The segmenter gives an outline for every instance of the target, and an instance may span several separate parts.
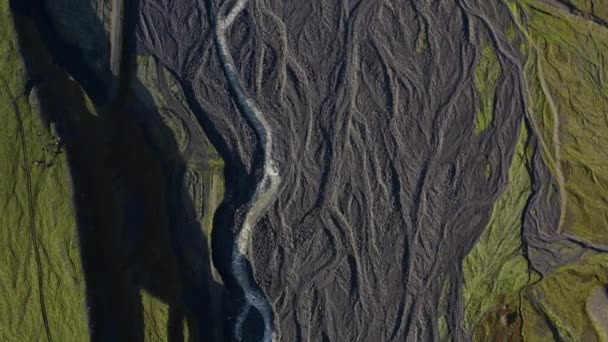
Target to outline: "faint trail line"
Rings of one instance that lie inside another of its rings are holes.
[[[22,145],[24,168],[26,179],[26,183],[28,200],[29,222],[29,231],[35,256],[38,282],[40,307],[46,335],[49,342],[53,341],[48,321],[48,317],[45,304],[44,289],[41,261],[40,253],[38,247],[37,239],[35,230],[34,213],[34,208],[32,194],[31,176],[29,166],[29,161],[22,117],[14,96],[13,95],[4,76],[0,74],[0,78],[2,81],[6,94],[9,98],[17,119],[21,143]]]
[[[250,276],[247,272],[246,257],[249,251],[254,228],[258,221],[277,194],[278,186],[281,180],[278,170],[272,158],[273,150],[271,129],[260,110],[252,100],[247,97],[240,83],[238,72],[235,66],[226,41],[225,31],[230,28],[237,16],[244,10],[247,0],[239,0],[225,17],[219,12],[216,22],[216,38],[220,61],[224,69],[226,77],[232,89],[236,95],[236,101],[242,106],[242,113],[257,135],[258,141],[263,151],[263,163],[261,168],[262,174],[251,200],[246,204],[244,220],[236,238],[236,247],[233,252],[232,259],[232,272],[237,282],[243,291],[247,302],[238,317],[235,326],[235,338],[238,342],[242,340],[241,332],[244,321],[251,306],[255,307],[262,316],[264,323],[264,331],[263,342],[274,340],[274,333],[272,311],[270,304],[261,292],[252,283]]]

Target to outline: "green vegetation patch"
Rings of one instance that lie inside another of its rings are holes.
[[[36,240],[41,257],[41,266],[46,308],[52,337],[56,341],[86,341],[88,337],[84,291],[84,281],[80,261],[77,231],[71,203],[69,174],[64,156],[58,152],[56,142],[49,131],[41,126],[35,111],[23,94],[25,75],[19,57],[8,1],[2,1],[0,5],[0,72],[14,96],[23,117],[23,125],[29,162],[24,166],[23,149],[20,138],[20,131],[12,105],[11,97],[0,82],[0,176],[0,261],[2,271],[0,275],[0,341],[42,341],[46,340],[41,311],[35,253],[29,231],[29,213],[26,177],[26,171],[31,173]]]
[[[523,290],[522,295],[523,300],[522,310],[524,319],[523,332],[525,340],[534,341],[552,341],[556,340],[571,341],[599,341],[594,325],[586,310],[587,299],[595,286],[608,284],[608,255],[604,254],[595,255],[586,255],[577,262],[563,267],[551,274],[545,277],[539,282]]]
[[[512,24],[510,24],[507,28],[506,33],[507,39],[508,39],[510,43],[514,43],[516,41],[517,37],[517,32],[515,26]]]
[[[146,291],[142,290],[141,293],[144,318],[144,340],[149,342],[156,341],[166,341],[168,334],[168,328],[167,324],[169,319],[169,309],[167,304],[157,299]]]
[[[141,295],[143,309],[144,333],[144,341],[149,342],[168,341],[169,332],[168,328],[168,324],[170,317],[168,304],[158,299],[143,289]],[[183,339],[179,341],[189,341],[189,330],[187,320],[183,320],[182,323],[182,331],[181,331]]]
[[[595,328],[598,339],[602,342],[608,341],[608,311],[606,310],[608,307],[608,288],[605,283],[592,289],[587,299],[586,308],[587,313],[591,321]]]
[[[205,136],[205,156],[209,158],[202,162],[196,162],[186,165],[185,183],[187,194],[192,200],[204,236],[206,240],[209,254],[208,260],[209,264],[208,291],[211,303],[209,310],[217,317],[221,317],[222,295],[222,280],[219,274],[211,262],[211,236],[215,211],[224,198],[224,162]],[[178,82],[170,73],[158,66],[152,57],[137,56],[137,83],[131,84],[134,95],[143,105],[145,110],[158,112],[163,122],[168,128],[180,152],[184,152],[190,141],[190,133],[182,119],[170,103],[178,103],[182,105],[181,110],[191,116],[192,120],[196,122],[196,117],[185,104],[187,100]],[[145,324],[145,335],[147,341],[167,341],[167,329],[168,315],[167,306],[142,290],[142,298],[144,306]],[[213,332],[203,332],[215,341],[221,341],[223,336],[222,325],[218,324]],[[164,77],[170,94],[163,93],[160,87],[159,77]],[[173,97],[174,102],[170,102],[166,95]]]
[[[417,36],[415,50],[416,53],[421,53],[428,48],[428,43],[427,30],[425,25],[421,24],[420,29]]]
[[[451,339],[446,315],[448,311],[448,296],[451,291],[451,283],[449,278],[444,280],[442,291],[439,301],[439,309],[438,311],[440,315],[438,319],[438,341],[450,341]]]
[[[474,74],[474,82],[480,99],[475,118],[475,133],[479,134],[488,128],[491,124],[493,120],[493,106],[496,90],[496,84],[502,72],[500,63],[492,46],[483,39],[481,45],[482,49],[480,58],[475,67]]]
[[[557,7],[547,6],[534,1],[525,1],[521,7],[529,19],[526,27],[519,23],[519,29],[523,31],[530,54],[524,72],[528,89],[529,109],[534,122],[535,132],[542,140],[544,158],[556,180],[560,194],[560,201],[566,203],[562,230],[595,242],[608,243],[608,166],[606,162],[608,155],[608,121],[605,116],[608,109],[608,73],[606,69],[608,62],[608,29],[581,15],[574,15]]]
[[[570,0],[570,2],[574,7],[585,15],[589,15],[594,17],[606,23],[608,22],[608,3],[604,0]]]
[[[527,260],[523,253],[521,243],[521,220],[527,200],[531,192],[531,181],[527,166],[530,162],[531,150],[527,144],[528,134],[526,127],[522,122],[517,144],[509,171],[509,183],[494,205],[491,217],[485,230],[474,247],[464,260],[463,265],[464,280],[463,285],[463,293],[465,304],[464,325],[471,333],[475,332],[476,340],[492,340],[493,334],[501,331],[497,326],[486,328],[489,323],[505,322],[507,329],[516,330],[520,319],[517,309],[519,305],[519,291],[531,282]],[[493,318],[496,312],[500,313],[497,318]]]

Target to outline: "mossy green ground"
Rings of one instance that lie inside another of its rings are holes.
[[[34,253],[28,229],[29,221],[25,169],[31,170],[37,240],[41,256],[46,308],[52,335],[55,341],[85,341],[88,337],[83,275],[81,269],[76,226],[72,209],[69,177],[66,162],[62,154],[55,156],[43,152],[44,146],[52,142],[50,132],[41,127],[38,117],[23,94],[25,76],[17,51],[17,45],[7,0],[0,3],[0,71],[17,99],[23,118],[26,143],[31,165],[24,165],[18,124],[7,93],[1,87],[0,102],[0,190],[0,281],[0,341],[45,341],[45,336],[39,300],[39,292]],[[36,166],[32,163],[39,159],[52,163],[52,167]]]
[[[522,331],[526,341],[552,341],[556,340],[569,341],[599,341],[596,332],[600,328],[595,326],[586,312],[586,303],[591,290],[596,286],[608,284],[608,255],[600,254],[596,255],[586,255],[577,262],[563,267],[540,281],[522,291],[523,304],[522,311],[524,325]]]
[[[561,229],[587,240],[608,244],[608,171],[606,146],[608,146],[608,121],[605,114],[608,109],[608,43],[608,29],[582,17],[531,1],[526,1],[522,7],[530,23],[523,28],[529,55],[526,65],[527,84],[530,90],[530,108],[538,129],[538,134],[545,140],[544,156],[555,176],[560,169],[563,175],[562,190],[566,196],[565,218]],[[559,148],[560,155],[556,156],[556,144]]]
[[[571,0],[570,2],[580,11],[586,14],[590,14],[604,22],[608,22],[608,3],[604,0]]]
[[[463,293],[465,304],[465,327],[472,333],[479,329],[483,329],[483,320],[488,314],[505,306],[516,312],[519,305],[519,291],[529,283],[528,263],[522,251],[521,242],[521,220],[527,200],[531,192],[531,184],[530,175],[527,168],[531,151],[527,144],[528,138],[528,132],[522,123],[520,130],[519,137],[509,172],[508,184],[494,205],[491,217],[485,230],[474,247],[464,260],[463,265],[464,278]]]
[[[475,116],[475,133],[480,134],[490,126],[492,122],[494,109],[493,105],[496,91],[496,84],[501,74],[502,69],[495,52],[492,46],[487,41],[482,40],[480,57],[475,67],[474,74],[474,82],[479,97],[478,104],[478,109]]]
[[[415,50],[416,53],[422,53],[428,46],[428,39],[427,35],[426,26],[422,25],[421,26],[417,36]]]
[[[566,193],[564,219],[558,233],[571,234],[583,239],[604,244],[608,242],[608,155],[605,148],[608,144],[608,87],[606,69],[608,62],[608,28],[590,20],[589,16],[574,14],[535,0],[523,0],[519,2],[507,1],[513,16],[516,32],[509,28],[506,33],[511,44],[521,40],[519,48],[524,64],[525,93],[532,132],[539,141],[543,160],[553,176],[554,200],[562,200],[557,191]],[[527,261],[521,247],[521,215],[530,192],[530,177],[524,166],[529,161],[529,152],[522,148],[523,131],[510,169],[509,184],[497,201],[490,222],[476,245],[464,261],[464,272],[465,326],[477,341],[523,340],[528,341],[599,341],[599,326],[590,319],[585,310],[591,289],[608,284],[608,257],[607,253],[587,254],[574,262],[560,267],[543,277],[529,270]],[[580,11],[601,19],[608,9],[605,2],[589,0],[574,1]],[[577,252],[570,247],[560,248],[558,244],[551,246],[556,254],[571,255]],[[536,253],[533,247],[526,253]]]
[[[451,284],[448,278],[444,282],[441,296],[439,300],[439,307],[438,312],[442,313],[438,320],[438,341],[451,341],[447,320],[448,296],[451,290]]]
[[[143,310],[144,332],[144,341],[151,342],[164,341],[168,341],[168,333],[169,307],[166,303],[162,302],[146,291],[142,290],[141,295]],[[189,330],[186,321],[183,321],[183,341],[189,341]]]

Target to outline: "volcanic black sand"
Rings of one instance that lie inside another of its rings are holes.
[[[551,134],[540,129],[529,99],[540,89],[550,94],[542,80],[537,89],[528,89],[529,74],[519,39],[509,33],[530,18],[515,15],[508,1],[454,0],[447,1],[179,0],[140,0],[125,16],[134,32],[136,54],[151,59],[176,81],[163,95],[181,93],[170,104],[183,124],[181,129],[190,137],[178,159],[174,141],[158,139],[158,131],[168,130],[154,113],[135,115],[129,106],[103,105],[116,131],[110,149],[124,175],[116,175],[85,159],[77,144],[100,145],[85,131],[94,122],[66,121],[66,130],[85,135],[74,145],[71,165],[80,172],[103,175],[96,183],[101,190],[112,183],[111,177],[123,177],[122,189],[141,206],[143,226],[159,225],[148,233],[157,255],[134,249],[146,274],[158,264],[170,264],[157,282],[177,284],[158,297],[191,310],[205,332],[211,322],[224,323],[225,340],[330,341],[438,341],[448,336],[457,341],[471,340],[475,326],[466,319],[467,304],[463,263],[495,216],[493,209],[512,181],[511,164],[520,159],[530,190],[517,199],[522,211],[512,213],[518,243],[515,248],[525,259],[527,282],[514,292],[533,282],[533,273],[543,277],[583,256],[606,252],[606,246],[561,231],[568,225],[565,183],[570,175],[562,168],[558,117],[551,122]],[[171,224],[183,213],[166,198],[183,180],[184,164],[209,150],[207,138],[225,162],[225,196],[213,220],[212,259],[226,288],[223,313],[204,313],[208,300],[200,283],[187,275],[190,264],[179,259],[184,238],[176,238]],[[494,311],[474,319],[504,327],[520,339],[521,313],[506,301]],[[103,52],[81,56],[100,84],[112,84],[107,36]],[[67,56],[63,63],[99,107],[109,96],[84,73]],[[89,192],[96,199],[76,197],[77,207],[98,207],[114,200]],[[479,79],[474,70],[482,63],[488,63],[487,46],[493,51],[495,72]],[[573,16],[583,15],[555,0],[537,2]],[[483,102],[491,118],[482,130],[475,126]],[[492,79],[491,94],[487,96],[477,83]],[[549,310],[530,295],[529,302],[538,312]],[[185,298],[200,290],[200,299],[189,307]],[[89,180],[75,176],[75,188],[88,187]],[[116,267],[121,259],[90,268]],[[103,8],[105,2],[90,0],[92,8]],[[588,310],[601,319],[596,307],[589,303]],[[132,59],[119,69],[127,70],[136,62]],[[129,49],[122,58],[133,58]],[[554,108],[549,96],[546,107]],[[93,61],[104,60],[103,68]],[[108,269],[109,274],[124,271]]]
[[[275,309],[274,325],[282,340],[381,341],[434,340],[438,301],[445,278],[457,289],[462,282],[461,262],[485,227],[493,200],[504,185],[520,122],[525,116],[516,61],[500,58],[505,70],[499,80],[495,105],[501,113],[483,138],[472,135],[475,110],[472,67],[479,54],[477,32],[490,31],[507,56],[516,54],[498,31],[509,16],[505,8],[479,1],[476,11],[459,2],[334,2],[296,1],[274,2],[250,1],[226,34],[243,89],[258,106],[272,130],[274,158],[282,178],[278,196],[254,231],[251,254],[254,276]],[[232,173],[257,175],[261,145],[225,81],[225,70],[214,40],[214,24],[220,11],[229,12],[232,2],[218,8],[217,4],[186,0],[178,3],[158,1],[145,2],[138,39],[142,49],[158,58],[192,90],[190,101],[196,101],[217,133],[211,136]],[[462,304],[457,290],[448,299],[450,330],[459,337]],[[235,198],[243,197],[243,188],[256,187],[256,177],[238,187],[227,178],[227,192]],[[218,251],[214,257],[217,264],[226,265],[229,254]],[[487,179],[483,170],[488,161],[499,171]],[[416,53],[418,35],[426,37],[426,49]],[[216,229],[230,229],[222,224],[231,213],[221,212]],[[229,266],[222,266],[226,277]]]

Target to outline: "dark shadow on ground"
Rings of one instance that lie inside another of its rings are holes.
[[[208,290],[211,279],[207,242],[197,221],[192,199],[182,192],[186,166],[171,132],[163,123],[158,113],[140,113],[129,98],[121,97],[110,103],[110,85],[102,79],[112,80],[111,73],[101,77],[84,63],[79,48],[65,43],[55,30],[45,10],[43,0],[12,0],[11,5],[15,14],[20,45],[30,79],[26,91],[38,92],[43,110],[43,122],[54,125],[63,143],[71,174],[83,269],[86,282],[86,297],[91,341],[144,341],[144,319],[140,290],[145,290],[169,306],[168,341],[183,341],[183,322],[188,321],[189,342],[214,340],[214,317],[210,314]],[[125,37],[124,66],[133,67],[132,41],[134,37],[130,34]],[[114,80],[127,94],[131,79]],[[127,32],[133,32],[135,20],[127,21]],[[138,3],[126,1],[135,8]],[[87,101],[86,94],[93,100]]]
[[[238,155],[226,140],[211,118],[198,100],[195,83],[202,80],[192,78],[194,73],[188,73],[183,77],[174,76],[179,80],[185,95],[186,102],[197,118],[205,133],[224,161],[225,165],[224,172],[225,184],[223,201],[216,210],[213,220],[213,227],[219,228],[213,230],[212,239],[212,256],[213,262],[221,276],[224,283],[223,300],[223,335],[234,339],[234,328],[238,316],[246,302],[244,295],[232,272],[232,262],[236,247],[235,243],[238,227],[242,226],[247,207],[253,196],[260,177],[259,170],[263,162],[263,152],[260,146],[256,146],[252,160],[253,172],[249,172]],[[248,312],[242,331],[241,340],[246,341],[260,341],[263,336],[264,323],[261,315],[253,306]],[[203,1],[205,8],[207,24],[210,28],[215,27],[214,6],[214,1]],[[245,257],[246,271],[252,287],[263,293],[253,277],[254,272],[249,260]],[[228,86],[229,94],[234,98],[237,94]],[[238,110],[244,110],[236,101]],[[264,225],[259,221],[258,226]]]
[[[234,338],[234,328],[238,316],[246,302],[243,292],[234,278],[231,262],[235,247],[236,233],[234,227],[241,227],[244,217],[245,208],[253,196],[257,182],[256,175],[249,175],[240,161],[230,150],[221,134],[216,130],[208,115],[198,103],[193,85],[190,80],[183,80],[182,84],[188,104],[196,115],[210,140],[216,148],[225,163],[225,187],[224,200],[216,210],[213,220],[213,226],[220,229],[213,229],[212,240],[212,254],[213,262],[221,276],[224,283],[223,300],[223,335]],[[245,321],[241,338],[245,341],[259,341],[263,336],[264,323],[261,315],[255,308],[251,308]],[[255,281],[251,277],[254,273],[250,262],[245,258],[247,273],[250,277],[252,287],[260,290]],[[252,164],[258,166],[262,161],[262,153],[258,148]]]

